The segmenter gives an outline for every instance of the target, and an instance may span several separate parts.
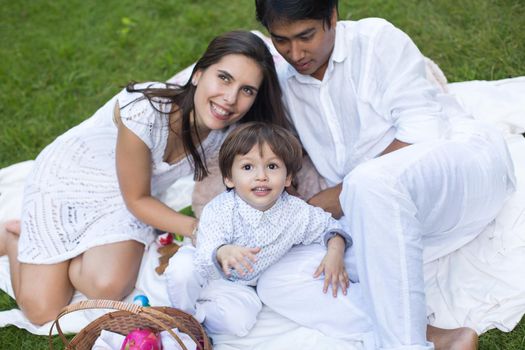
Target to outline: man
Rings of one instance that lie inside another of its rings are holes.
[[[475,332],[467,328],[443,330],[427,325],[423,264],[451,252],[473,239],[496,215],[514,188],[513,167],[504,142],[497,133],[469,118],[450,97],[442,94],[426,80],[424,58],[409,37],[389,23],[380,19],[366,19],[355,22],[337,20],[337,0],[256,0],[257,19],[268,29],[275,47],[290,65],[280,69],[283,97],[298,135],[317,169],[331,187],[312,197],[309,202],[323,208],[338,217],[353,237],[355,259],[349,256],[347,269],[353,280],[359,280],[359,296],[353,296],[353,285],[342,304],[328,299],[315,308],[334,309],[333,319],[327,319],[297,302],[318,289],[317,284],[308,280],[307,274],[320,253],[316,247],[298,247],[260,278],[258,289],[262,301],[278,312],[306,326],[321,323],[326,323],[325,333],[335,336],[365,339],[369,331],[374,334],[375,348],[387,349],[476,349],[477,339]],[[356,326],[355,316],[344,318],[357,307],[367,316]]]

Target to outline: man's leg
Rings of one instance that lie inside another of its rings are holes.
[[[334,298],[330,290],[325,295],[322,291],[323,287],[323,276],[314,280],[313,274],[326,253],[326,248],[316,243],[308,246],[296,246],[276,264],[267,269],[261,276],[258,282],[257,290],[261,300],[273,310],[303,326],[319,330],[329,336],[349,340],[364,340],[374,348],[373,329],[371,321],[362,307],[363,303],[360,283],[351,283],[346,296],[339,291],[338,296]],[[345,256],[345,265],[352,281],[356,280],[353,264],[353,256],[349,250]]]
[[[378,331],[378,337],[383,347],[415,348],[430,347],[426,342],[426,310],[423,273],[424,251],[429,245],[433,250],[434,257],[439,248],[446,254],[471,240],[496,216],[507,196],[509,179],[503,158],[484,137],[462,135],[456,139],[410,146],[365,163],[358,167],[345,178],[340,199],[350,231],[354,239],[358,273],[369,312]],[[430,334],[440,334],[431,329]]]

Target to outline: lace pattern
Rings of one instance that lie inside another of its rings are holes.
[[[96,122],[83,123],[67,132],[44,149],[36,159],[34,168],[26,183],[24,194],[22,218],[22,231],[19,242],[19,261],[27,263],[48,264],[61,262],[72,258],[95,246],[129,240],[134,240],[147,245],[154,241],[154,229],[138,220],[127,210],[119,189],[115,165],[116,126],[111,122],[113,106],[109,105],[103,110],[97,112]],[[147,100],[142,99],[131,103],[121,110],[121,116],[126,126],[146,143],[152,152],[153,172],[151,184],[152,194],[159,195],[178,179],[193,173],[192,164],[185,158],[173,165],[162,162],[169,130],[167,117],[155,110]],[[225,135],[225,131],[212,131],[204,141],[202,147],[204,153],[211,154],[217,151]],[[117,97],[120,107],[140,96],[123,90]],[[105,119],[100,117],[100,113],[106,113]]]

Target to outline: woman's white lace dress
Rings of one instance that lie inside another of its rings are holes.
[[[171,165],[163,161],[169,131],[168,116],[155,110],[147,99],[140,99],[141,93],[129,93],[123,90],[87,120],[60,136],[40,153],[35,162],[35,166],[27,181],[24,192],[21,233],[18,258],[21,263],[50,264],[65,261],[79,255],[91,247],[128,240],[149,244],[155,239],[154,229],[138,220],[127,210],[120,191],[116,175],[115,152],[117,128],[113,120],[113,110],[117,100],[121,110],[121,118],[125,125],[143,141],[151,151],[152,165],[151,194],[157,197],[179,178],[193,173],[193,166],[187,158]],[[203,142],[204,154],[216,152],[224,137],[225,131],[212,131]],[[167,111],[172,106],[155,104],[160,110]]]

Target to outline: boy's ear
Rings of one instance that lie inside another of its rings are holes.
[[[223,180],[224,183],[227,188],[234,188],[235,186],[233,182],[229,178],[225,177]]]
[[[287,187],[291,186],[292,182],[292,175],[290,174],[288,174],[286,178],[285,185],[285,187]]]

